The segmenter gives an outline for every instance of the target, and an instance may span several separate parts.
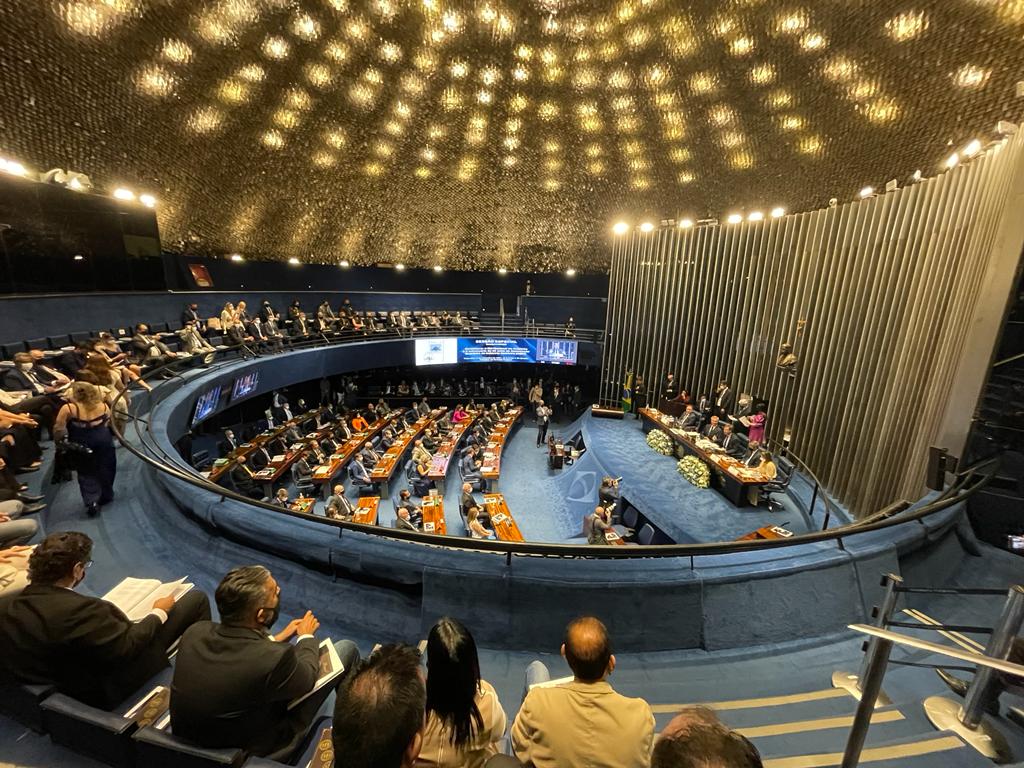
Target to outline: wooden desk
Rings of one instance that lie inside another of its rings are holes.
[[[388,418],[380,418],[372,424],[368,430],[354,434],[333,454],[329,456],[325,462],[313,468],[312,480],[315,485],[320,485],[320,494],[325,499],[330,495],[334,481],[354,455],[366,444],[403,413],[406,409],[399,409]]]
[[[441,494],[445,494],[445,482],[451,459],[457,454],[462,439],[470,427],[477,420],[477,415],[473,414],[468,418],[453,426],[435,452],[432,460],[428,478],[433,481]]]
[[[282,436],[289,430],[311,419],[315,419],[324,409],[318,408],[306,413],[298,415],[270,430],[266,430],[249,441],[240,445],[233,451],[223,458],[228,459],[226,463],[214,466],[206,477],[213,482],[216,483],[233,469],[237,463],[237,459],[242,457],[246,458],[255,452],[257,448],[274,439]]]
[[[503,495],[499,493],[486,493],[484,497],[484,506],[490,516],[492,527],[498,539],[505,541],[524,541],[522,534],[510,512]]]
[[[667,433],[687,454],[694,455],[707,463],[711,470],[712,484],[737,507],[748,505],[748,492],[751,486],[763,485],[773,480],[754,468],[748,468],[741,462],[722,452],[709,450],[703,447],[695,440],[674,426],[663,413],[651,408],[642,408],[639,412],[646,427],[655,427]]]
[[[562,469],[564,465],[565,453],[565,448],[563,444],[559,443],[553,443],[548,445],[548,463],[550,469]]]
[[[315,502],[315,498],[311,497],[299,497],[292,501],[289,506],[292,510],[303,513],[309,514],[313,514],[313,509]]]
[[[421,509],[423,514],[422,527],[423,532],[438,535],[446,535],[447,531],[446,526],[446,520],[444,514],[444,506],[443,497],[440,493],[436,496],[424,496]]]
[[[356,506],[352,521],[353,522],[369,525],[377,525],[378,509],[381,497],[377,496],[367,496],[365,497],[360,497]]]
[[[395,442],[388,448],[369,474],[372,481],[380,484],[381,496],[390,497],[389,484],[395,473],[400,467],[403,456],[411,447],[413,443],[435,419],[444,413],[446,409],[442,408],[433,410],[429,415],[420,418],[396,437]]]
[[[789,538],[795,534],[779,526],[765,526],[758,529],[736,539],[736,541],[757,540]]]
[[[489,486],[493,491],[497,491],[500,474],[501,452],[517,420],[522,416],[523,406],[518,406],[509,410],[507,414],[498,422],[492,430],[484,447],[485,456],[480,469],[481,476],[489,481]]]
[[[618,533],[613,530],[605,531],[605,538],[608,545],[619,546],[625,546],[626,542],[620,537]]]

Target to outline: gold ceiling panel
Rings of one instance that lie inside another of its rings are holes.
[[[813,209],[921,168],[929,176],[952,145],[989,135],[996,121],[1021,117],[1014,87],[1024,60],[1024,3],[1019,0],[804,1],[732,0],[136,0],[8,0],[0,5],[0,153],[42,170],[58,167],[84,172],[102,186],[155,189],[164,243],[194,252],[329,263],[396,262],[474,269],[601,270],[608,268],[607,227],[614,218],[722,216],[724,212],[785,206],[790,211]]]

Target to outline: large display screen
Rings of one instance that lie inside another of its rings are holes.
[[[231,399],[234,401],[247,396],[254,392],[257,387],[259,379],[259,371],[254,371],[238,378],[234,381]]]
[[[524,338],[445,338],[416,339],[415,344],[416,365],[428,365],[470,363],[537,363],[571,365],[576,363],[578,347],[576,340]]]
[[[193,420],[193,425],[204,419],[216,410],[219,404],[222,390],[222,385],[217,385],[201,395],[196,402],[195,412]]]

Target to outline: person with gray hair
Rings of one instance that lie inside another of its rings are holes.
[[[333,644],[346,672],[314,692],[320,669],[320,646],[314,635],[320,624],[310,610],[275,634],[270,633],[280,614],[280,588],[267,568],[254,564],[233,569],[223,579],[214,594],[221,622],[204,621],[191,627],[181,639],[169,700],[173,734],[207,748],[238,748],[252,754],[287,762],[294,756],[325,700],[359,661],[359,651],[353,642],[345,640]],[[302,702],[290,708],[290,703],[305,696]]]
[[[721,722],[715,713],[707,707],[694,706],[682,709],[662,731],[653,749],[651,768],[762,768],[762,760],[756,747],[742,735],[731,730]]]

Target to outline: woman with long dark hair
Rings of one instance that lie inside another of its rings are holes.
[[[469,631],[455,619],[445,616],[435,624],[429,634],[427,644],[427,718],[422,747],[416,763],[417,768],[481,768],[490,756],[497,754],[506,726],[506,717],[494,688],[481,679],[476,645]]]

